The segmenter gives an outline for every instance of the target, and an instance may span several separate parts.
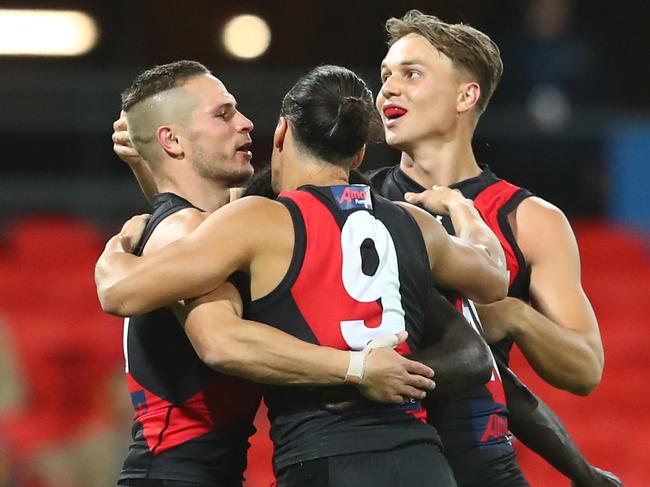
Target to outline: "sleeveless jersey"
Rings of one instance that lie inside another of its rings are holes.
[[[166,308],[124,319],[124,347],[127,382],[135,412],[131,443],[119,480],[142,478],[187,481],[203,485],[240,485],[245,466],[248,438],[253,432],[252,421],[261,397],[261,387],[237,378],[222,375],[209,368],[200,360],[176,317],[170,309]],[[154,197],[154,210],[134,253],[139,256],[156,227],[167,217],[185,208],[196,208],[191,203],[172,193],[160,193]],[[249,302],[249,287],[242,278],[241,286],[234,276],[231,280],[238,288],[245,304]]]
[[[428,294],[433,285],[424,240],[416,223],[404,209],[374,194],[364,184],[326,187],[305,186],[298,190],[281,194],[278,200],[285,205],[292,217],[295,237],[294,251],[289,270],[276,289],[251,305],[253,319],[267,323],[308,342],[344,350],[361,350],[374,336],[408,330],[408,342],[398,346],[399,353],[409,353],[417,347],[434,320],[427,321],[430,314]],[[381,404],[363,400],[351,410],[341,413],[328,412],[322,404],[345,397],[361,397],[354,386],[320,388],[274,386],[267,389],[265,396],[271,422],[271,434],[275,447],[274,467],[277,471],[296,463],[331,456],[362,452],[383,451],[418,443],[440,444],[435,430],[424,422],[425,413],[418,400],[399,405]]]
[[[486,385],[460,397],[448,400],[432,401],[429,410],[430,420],[437,426],[450,461],[455,449],[476,446],[501,445],[509,443],[511,437],[508,431],[506,400],[497,365],[495,360],[491,379]],[[531,196],[529,192],[497,178],[486,166],[480,175],[450,186],[461,191],[465,197],[472,199],[483,218],[497,236],[505,252],[510,282],[509,295],[524,299],[528,298],[529,273],[509,225],[507,217],[524,198]],[[373,171],[369,175],[374,187],[383,195],[392,200],[403,200],[405,192],[420,192],[426,189],[410,178],[396,165]],[[476,330],[481,330],[480,320],[471,301],[456,295],[449,296]],[[490,347],[499,362],[507,363],[507,358],[512,342],[504,341]],[[450,234],[455,234],[450,218],[438,216]]]
[[[473,200],[475,206],[484,220],[498,238],[504,251],[509,275],[509,285],[508,296],[517,298],[525,302],[529,302],[530,270],[515,239],[508,217],[524,199],[533,196],[531,192],[496,177],[486,166],[480,175],[451,186],[461,191],[465,197]],[[513,344],[509,338],[491,346],[498,359],[508,366],[509,361],[509,354]],[[453,232],[451,223],[448,218],[447,227]]]
[[[529,302],[530,269],[525,260],[523,254],[516,241],[507,216],[512,213],[523,200],[534,195],[528,190],[512,184],[495,176],[484,164],[480,175],[449,186],[458,190],[468,199],[472,199],[481,216],[498,238],[504,250],[509,277],[509,288],[508,295]],[[425,189],[402,172],[397,165],[373,171],[369,176],[373,185],[382,195],[392,200],[403,200],[404,191],[419,192]],[[512,343],[509,339],[492,347],[496,354],[507,364]],[[455,234],[450,218],[444,216],[441,221],[450,234]]]

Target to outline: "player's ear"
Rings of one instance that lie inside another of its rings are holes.
[[[286,119],[284,116],[280,116],[278,123],[275,130],[274,135],[273,141],[274,147],[281,151],[284,147],[284,143],[288,128],[288,124]]]
[[[184,153],[180,138],[176,133],[173,127],[169,125],[162,125],[156,131],[156,137],[158,142],[164,151],[170,156],[176,159],[183,157]]]
[[[366,149],[366,145],[364,144],[360,150],[355,154],[353,162],[350,168],[351,169],[357,169],[361,164],[365,156]]]
[[[464,113],[472,109],[478,103],[481,93],[480,86],[477,82],[473,81],[461,85],[458,93],[457,104],[457,111],[459,114]]]

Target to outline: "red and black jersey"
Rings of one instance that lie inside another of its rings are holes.
[[[429,420],[436,425],[445,446],[445,451],[453,466],[453,451],[477,446],[509,444],[511,437],[508,430],[506,398],[496,361],[491,379],[486,385],[458,398],[430,402]],[[523,199],[531,195],[529,192],[499,179],[485,167],[480,175],[450,186],[461,191],[465,197],[473,199],[477,208],[485,220],[498,237],[505,251],[510,278],[510,294],[526,300],[528,287],[528,272],[520,250],[514,240],[507,217]],[[397,165],[373,171],[368,176],[373,184],[381,194],[392,200],[403,200],[405,192],[420,192],[426,189],[410,178]],[[454,293],[448,296],[477,330],[481,330],[480,320],[471,302]],[[498,360],[506,360],[512,342],[504,342],[491,347]],[[438,216],[449,233],[455,234],[450,218]]]
[[[509,285],[508,296],[514,297],[526,302],[529,302],[530,269],[515,239],[508,217],[524,199],[533,196],[531,192],[498,178],[486,167],[479,176],[460,182],[450,187],[461,191],[465,197],[473,200],[476,207],[487,224],[498,238],[504,251],[509,275]],[[509,354],[513,344],[510,338],[492,346],[497,357],[507,365],[509,361]],[[454,229],[450,221],[442,221],[452,233]]]
[[[449,186],[462,192],[465,197],[471,199],[485,221],[498,238],[504,250],[509,277],[509,288],[508,295],[529,302],[530,270],[514,237],[508,217],[524,199],[533,196],[530,191],[512,184],[495,176],[487,166],[482,166],[482,173],[478,176]],[[392,166],[373,171],[369,175],[373,185],[383,195],[389,199],[402,201],[405,192],[420,192],[426,189],[410,178],[396,166]],[[492,347],[494,352],[507,364],[512,343],[509,339]],[[451,235],[455,234],[450,217],[438,217]]]
[[[194,482],[201,486],[225,485],[230,486],[241,485],[242,474],[245,468],[248,438],[253,432],[252,421],[261,397],[261,387],[243,380],[222,375],[208,368],[198,357],[180,324],[171,310],[166,308],[124,319],[124,347],[127,381],[135,413],[132,434],[133,438],[119,480],[143,478]],[[171,192],[155,195],[153,214],[134,253],[140,255],[149,238],[159,223],[172,214],[186,208],[195,208],[192,204]],[[240,283],[233,277],[232,282],[238,287],[245,303],[250,301],[247,280]]]
[[[415,221],[404,209],[372,193],[365,184],[323,187],[305,186],[298,190],[281,194],[278,200],[286,206],[292,217],[295,237],[294,253],[287,274],[275,290],[251,304],[252,319],[267,323],[310,343],[346,350],[361,350],[374,336],[408,330],[408,342],[397,347],[400,353],[409,353],[417,347],[431,325],[428,296],[433,284],[423,237]],[[397,406],[363,401],[354,409],[341,413],[328,412],[322,405],[330,398],[358,394],[355,387],[347,386],[327,388],[273,386],[267,389],[265,396],[271,422],[271,434],[275,447],[274,467],[277,471],[296,463],[335,455],[386,450],[417,443],[440,444],[435,430],[424,422],[425,413],[418,400]]]

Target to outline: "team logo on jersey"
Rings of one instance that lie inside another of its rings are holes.
[[[144,390],[138,390],[131,393],[131,400],[135,411],[140,413],[140,410],[146,410],[147,408],[146,398]]]
[[[498,441],[504,439],[510,442],[510,435],[508,429],[508,423],[506,417],[502,416],[498,413],[494,413],[489,416],[486,428],[481,437],[479,442],[484,443],[493,440]]]
[[[372,210],[372,205],[369,186],[363,185],[347,185],[345,186],[334,186],[330,187],[333,196],[341,210],[362,209]]]

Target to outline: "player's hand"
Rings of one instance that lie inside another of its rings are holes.
[[[526,304],[515,298],[508,297],[500,301],[486,305],[482,305],[476,304],[483,330],[483,334],[485,339],[488,344],[493,344],[499,342],[509,336],[512,330],[512,324],[521,320],[516,318]]]
[[[142,215],[137,215],[128,220],[123,226],[120,232],[114,237],[121,248],[122,251],[126,253],[133,253],[134,248],[140,240],[151,215],[147,214],[140,214]]]
[[[125,262],[136,258],[131,255],[124,255],[132,253],[135,246],[140,239],[150,216],[145,214],[133,217],[124,224],[120,232],[111,238],[107,243],[95,266],[95,282],[99,299],[103,310],[108,313],[120,316],[127,316],[134,313],[121,310],[122,299],[111,299],[111,290],[116,281],[116,277],[123,275],[129,264]]]
[[[434,372],[431,368],[419,362],[407,359],[391,348],[378,348],[371,350],[366,360],[364,376],[357,386],[362,394],[367,398],[376,401],[400,404],[412,399],[423,399],[426,395],[426,391],[434,389],[435,384],[432,379]],[[399,335],[401,341],[405,341],[406,333]]]
[[[577,483],[573,482],[572,485],[574,487],[624,487],[622,482],[617,476],[610,472],[600,469],[596,467],[592,467],[592,478],[586,483]]]
[[[121,111],[120,116],[113,124],[114,131],[112,135],[113,149],[116,155],[124,162],[131,166],[143,163],[143,160],[135,148],[134,148],[129,136],[126,115],[125,111]]]
[[[451,205],[458,204],[469,204],[473,205],[472,201],[464,197],[460,191],[443,186],[433,186],[432,189],[417,193],[407,192],[404,196],[406,202],[419,206],[431,213],[437,215],[449,215],[449,209]]]

